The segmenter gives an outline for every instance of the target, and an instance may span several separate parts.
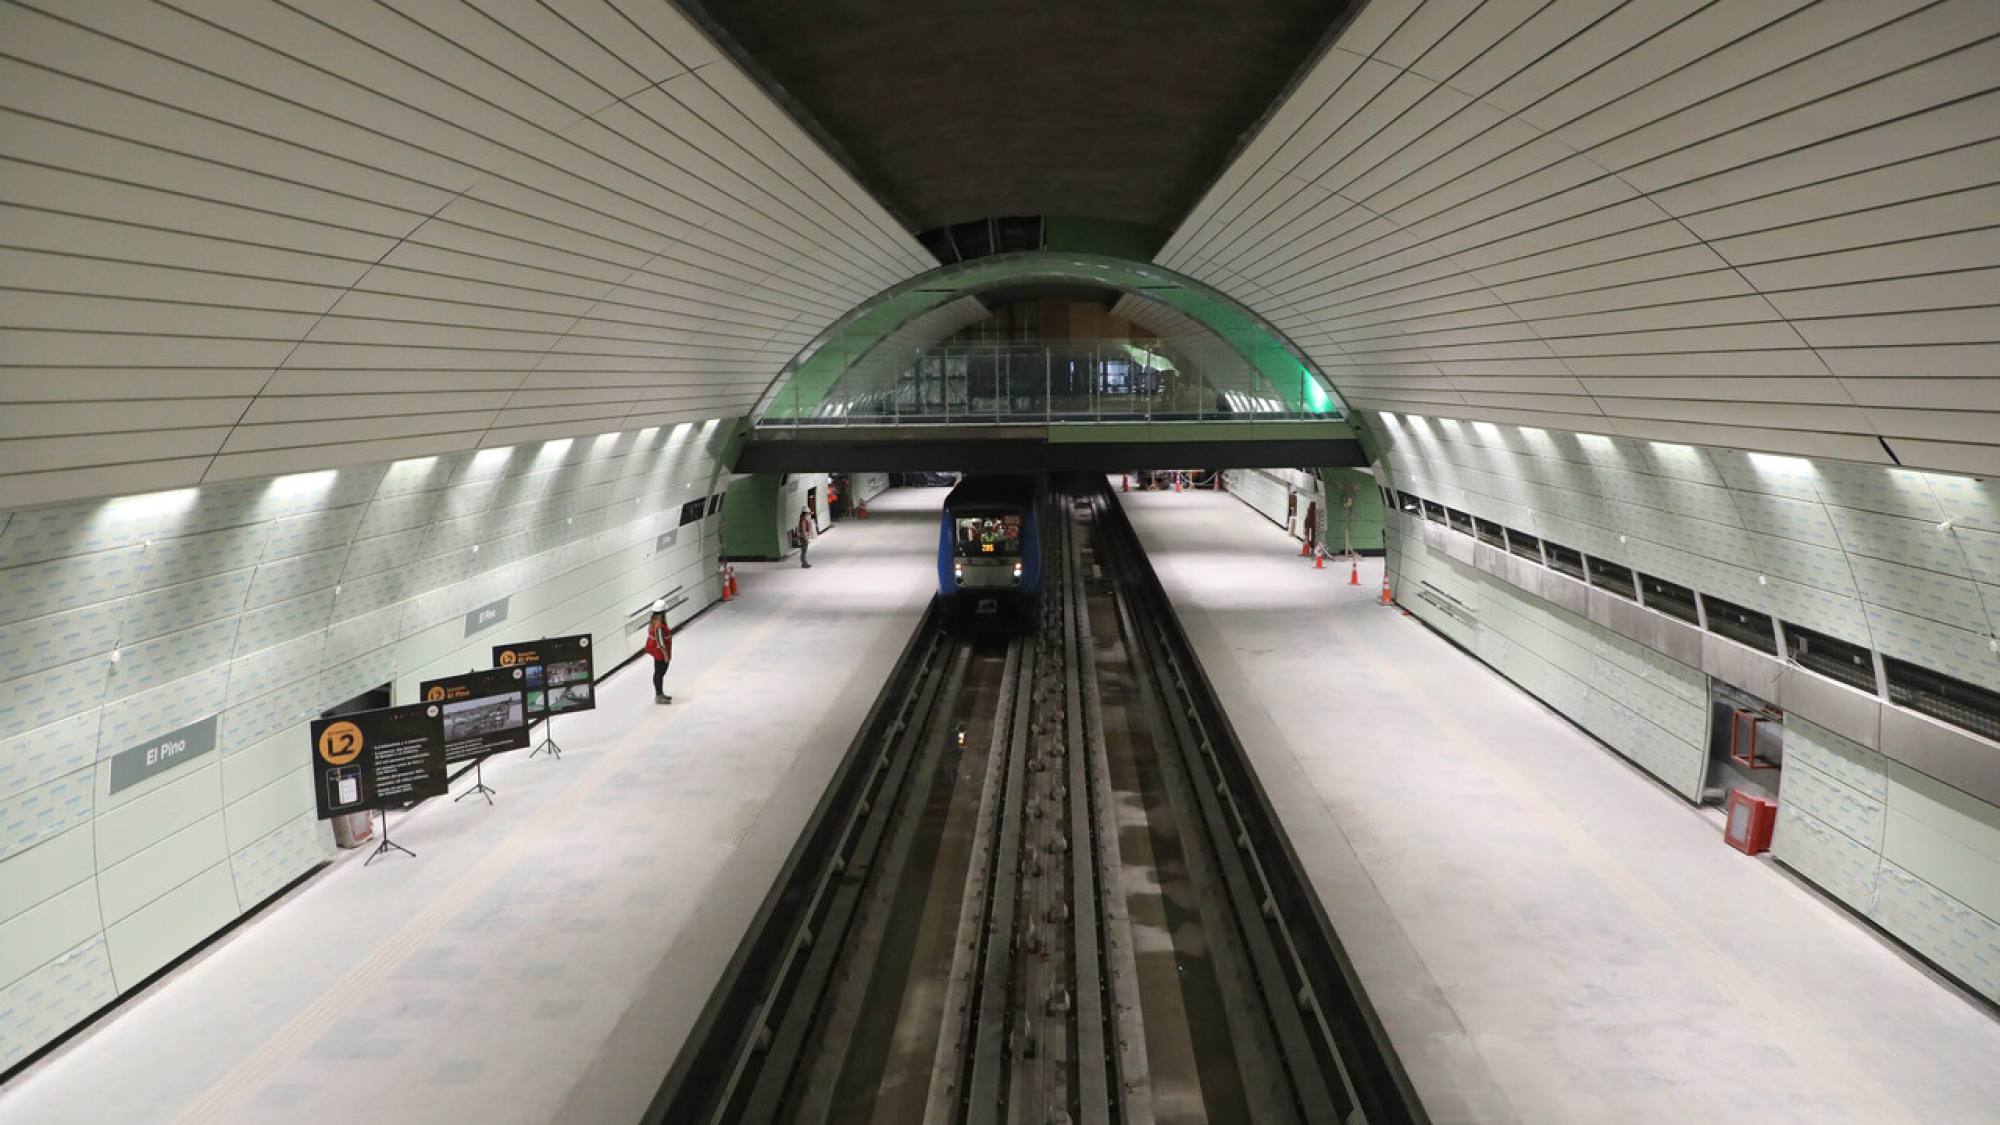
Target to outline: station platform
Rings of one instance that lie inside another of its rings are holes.
[[[364,869],[364,849],[352,852],[0,1090],[0,1123],[111,1122],[619,1122],[639,1119],[935,590],[938,490],[893,490],[870,503],[871,519],[841,521],[813,545],[811,571],[790,563],[738,565],[741,598],[713,609],[676,635],[670,707],[652,702],[649,661],[637,660],[603,682],[598,710],[557,719],[561,761],[516,752],[491,759],[484,773],[497,802],[434,800],[392,820],[392,836],[418,857],[389,856]]]
[[[1910,1123],[1994,1121],[2000,1095],[2000,1017],[1768,859],[1746,857],[1722,843],[1720,817],[1688,806],[1554,712],[1398,609],[1378,605],[1383,561],[1364,558],[1354,587],[1346,564],[1315,571],[1284,531],[1226,493],[1132,493],[1119,495],[1433,1121]]]

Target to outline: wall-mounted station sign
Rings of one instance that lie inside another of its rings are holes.
[[[441,704],[419,703],[314,720],[311,725],[313,777],[319,819],[324,819],[364,810],[405,807],[448,792]]]
[[[219,716],[211,716],[116,753],[111,759],[108,793],[114,794],[215,750],[217,744]]]
[[[526,748],[529,744],[525,692],[525,670],[520,666],[468,673],[464,675],[423,682],[419,690],[422,701],[441,705],[446,762],[453,763],[469,761],[504,751]]]
[[[504,597],[481,606],[465,614],[464,623],[464,636],[469,637],[482,630],[505,621],[509,612],[509,597]]]
[[[532,719],[570,712],[594,709],[594,672],[590,634],[582,634],[513,644],[493,646],[493,662],[498,670],[519,669],[523,674],[527,713]]]

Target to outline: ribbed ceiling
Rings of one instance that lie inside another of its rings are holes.
[[[193,0],[65,5],[0,3],[0,498],[6,508],[746,413],[802,347],[859,304],[933,265],[884,209],[673,6],[654,0]],[[1234,296],[1301,344],[1353,405],[1984,474],[2000,473],[2000,11],[1991,0],[1695,3],[1691,0],[1372,0],[1183,222],[1158,261]],[[1202,59],[1161,55],[1145,80],[1161,90],[1202,80]]]
[[[1356,407],[1403,411],[1986,474],[2000,473],[2000,11],[1993,0],[1709,3],[1686,0],[1372,0],[1185,221],[1156,260],[1227,292],[1291,335]]]
[[[0,350],[0,506],[27,505],[746,413],[780,365],[853,305],[936,263],[839,167],[671,5],[653,0],[379,0],[176,0],[170,3],[0,5]]]

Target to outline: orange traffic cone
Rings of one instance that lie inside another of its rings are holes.
[[[1176,470],[1173,475],[1173,490],[1176,494],[1182,491],[1182,485],[1181,474]]]
[[[1358,560],[1351,561],[1350,586],[1360,586],[1358,574]]]
[[[1393,604],[1393,599],[1389,581],[1385,573],[1381,589],[1380,604],[1385,606]]]
[[[1121,474],[1121,492],[1129,492],[1129,473]]]
[[[1301,544],[1301,548],[1299,553],[1300,557],[1308,557],[1312,552],[1312,546],[1309,539],[1302,539]]]
[[[736,596],[737,591],[733,565],[725,564],[723,571],[723,576],[721,596],[723,601],[732,601]]]
[[[1324,550],[1318,550],[1314,556],[1314,569],[1324,569]]]
[[[868,518],[869,514],[865,499],[857,501],[854,513],[854,518]]]

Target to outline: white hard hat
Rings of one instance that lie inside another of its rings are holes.
[[[664,598],[653,602],[650,610],[655,613],[661,613],[666,611],[667,604]]]

